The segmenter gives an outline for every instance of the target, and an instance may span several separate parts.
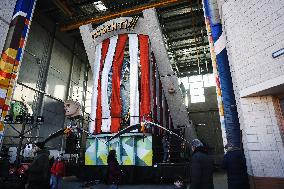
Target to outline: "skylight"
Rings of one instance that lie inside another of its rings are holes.
[[[107,10],[107,8],[102,1],[96,1],[93,3],[95,7],[98,11],[102,12]]]

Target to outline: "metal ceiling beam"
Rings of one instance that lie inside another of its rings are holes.
[[[70,17],[72,17],[74,13],[73,12],[66,2],[63,0],[53,0],[54,4],[66,15]]]
[[[189,62],[191,64],[195,64],[193,63],[197,62],[197,60],[193,58],[189,59],[181,60],[177,60],[179,61],[176,63],[179,67],[182,66],[188,66]],[[211,63],[211,59],[209,58],[206,59],[202,58],[201,57],[200,61],[206,63],[206,62]]]
[[[171,5],[164,7],[159,8],[158,11],[158,12],[162,14],[162,13],[166,12],[165,13],[178,10],[179,9],[181,9],[189,7],[190,3],[189,5],[189,1],[185,1],[181,3],[180,3],[177,5]]]
[[[141,12],[146,9],[162,7],[168,5],[175,3],[182,2],[186,0],[162,0],[160,1],[155,3],[151,3],[146,5],[136,7],[124,10],[120,12],[115,13],[89,19],[73,23],[69,25],[61,26],[60,29],[62,31],[66,31],[75,29],[80,27],[80,26],[88,24],[93,23],[103,22],[111,19],[123,16],[134,14]]]

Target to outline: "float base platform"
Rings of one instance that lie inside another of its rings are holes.
[[[178,176],[183,176],[186,183],[190,176],[190,164],[186,162],[187,163],[160,163],[153,166],[148,167],[132,166],[121,166],[123,173],[122,184],[129,184],[162,183],[172,183],[174,179]],[[83,181],[99,180],[103,183],[106,182],[107,166],[96,166],[76,165],[66,164],[66,171],[67,175],[75,175],[79,179]]]

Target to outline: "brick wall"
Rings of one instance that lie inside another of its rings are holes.
[[[271,55],[274,52],[284,47],[284,1],[280,0],[254,0],[248,1],[244,0],[240,1],[229,0],[225,1],[219,0],[219,6],[223,25],[226,35],[227,43],[226,45],[230,63],[230,67],[233,81],[241,127],[243,134],[243,140],[249,174],[258,177],[284,177],[284,152],[283,141],[280,134],[279,109],[275,104],[275,98],[272,96],[241,97],[240,94],[251,87],[257,90],[259,85],[270,80],[273,81],[284,76],[284,56],[273,59]],[[274,83],[272,82],[265,87],[273,87]],[[284,79],[279,81],[284,83]]]
[[[242,1],[234,1],[230,0],[222,5],[223,22],[225,23],[225,27],[228,43],[228,48],[231,60],[234,62],[231,66],[233,74],[238,78],[237,81],[238,88],[242,90],[247,87],[254,85],[279,76],[283,75],[284,69],[283,58],[273,59],[271,54],[284,46],[284,1],[278,0],[264,1],[260,0]]]

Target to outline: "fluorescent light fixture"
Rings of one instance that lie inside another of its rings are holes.
[[[93,3],[95,7],[98,11],[102,12],[107,10],[107,8],[102,1],[96,1]]]

